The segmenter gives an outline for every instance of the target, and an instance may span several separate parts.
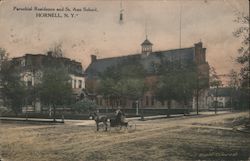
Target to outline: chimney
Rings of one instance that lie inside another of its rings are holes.
[[[91,63],[95,62],[97,60],[97,56],[95,55],[91,55]]]
[[[206,61],[206,48],[202,48],[202,57],[204,64]]]
[[[201,41],[195,44],[195,48],[200,48],[201,50],[202,46],[202,42]]]
[[[47,54],[48,56],[52,56],[53,52],[52,51],[48,51]]]
[[[198,64],[202,63],[201,62],[202,57],[201,59],[202,55],[202,42],[201,41],[199,42],[194,44],[195,48],[195,62]]]

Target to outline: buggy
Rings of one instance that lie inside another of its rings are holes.
[[[130,130],[134,130],[136,129],[136,125],[134,121],[132,120],[126,121],[122,121],[114,117],[111,117],[109,121],[110,125],[109,127],[111,131],[111,128],[115,128],[117,130],[121,130],[123,128]]]
[[[106,131],[109,129],[110,132],[112,127],[113,128],[117,130],[121,130],[122,128],[130,130],[134,130],[136,129],[136,125],[134,121],[132,120],[126,121],[122,121],[125,119],[118,119],[116,116],[112,115],[100,115],[100,114],[95,112],[91,112],[89,115],[89,118],[93,120],[95,120],[96,124],[96,128],[98,132],[100,128]]]

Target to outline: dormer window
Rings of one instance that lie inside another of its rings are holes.
[[[24,67],[25,67],[25,59],[22,59],[21,62],[21,66]]]

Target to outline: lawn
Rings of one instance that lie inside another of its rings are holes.
[[[96,132],[94,124],[77,124],[74,122],[67,122],[61,125],[41,125],[13,124],[2,123],[0,130],[0,155],[4,161],[87,161],[96,160],[131,161],[182,160],[250,160],[250,134],[236,131],[233,128],[240,125],[242,121],[246,119],[248,113],[229,113],[229,114],[205,116],[197,116],[155,120],[141,121],[137,121],[137,127],[135,131],[129,131],[125,130],[117,131],[113,129],[109,132],[102,131]]]

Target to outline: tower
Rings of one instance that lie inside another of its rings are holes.
[[[142,50],[142,54],[146,54],[147,56],[152,52],[152,48],[153,44],[148,40],[148,36],[147,25],[147,20],[145,20],[145,34],[146,38],[142,44],[141,45]]]
[[[143,54],[149,55],[152,51],[152,48],[153,44],[147,39],[147,37],[146,35],[146,39],[141,45],[142,51],[142,55]]]

